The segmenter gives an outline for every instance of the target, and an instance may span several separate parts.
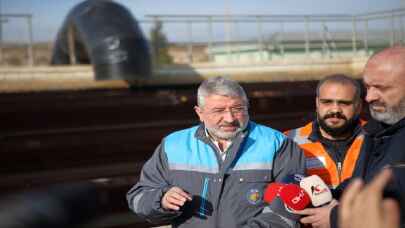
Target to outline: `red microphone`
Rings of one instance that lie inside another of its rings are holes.
[[[301,216],[296,214],[291,211],[294,210],[301,210],[306,208],[311,202],[309,197],[307,193],[301,188],[298,185],[292,184],[275,183],[273,182],[268,185],[264,192],[263,201],[269,204],[269,208],[274,212],[283,217],[291,221],[298,221]]]
[[[311,205],[311,200],[308,194],[302,188],[297,185],[293,184],[287,184],[277,183],[273,182],[268,185],[264,192],[264,196],[263,198],[264,202],[271,204],[275,198],[279,198],[284,204],[287,208],[295,210],[302,210],[306,208],[310,203]]]
[[[268,203],[270,204],[274,199],[275,198],[279,196],[279,193],[281,189],[282,188],[286,185],[281,183],[271,182],[273,183],[268,184],[264,192],[264,194],[263,198],[264,202]]]
[[[311,200],[309,196],[305,191],[305,190],[298,186],[299,185],[291,184],[286,184],[281,190],[280,188],[279,196],[287,207],[294,210],[302,210],[306,208],[307,206],[311,204]]]

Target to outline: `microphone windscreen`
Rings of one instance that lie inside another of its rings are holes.
[[[274,198],[278,196],[280,189],[286,184],[284,184],[273,182],[269,184],[268,184],[264,192],[264,194],[263,198],[264,202],[271,204],[274,199]]]
[[[320,206],[329,202],[333,199],[332,194],[329,188],[325,183],[320,177],[316,175],[312,175],[301,180],[300,185],[301,188],[304,189],[309,196],[311,200],[313,206],[316,207]]]
[[[306,194],[305,190],[294,184],[286,184],[280,191],[279,195],[282,200],[285,204],[288,207],[294,210],[302,210],[306,208],[311,202],[311,200],[307,193]]]

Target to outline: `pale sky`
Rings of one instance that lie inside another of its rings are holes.
[[[139,20],[143,20],[145,15],[156,14],[223,14],[227,13],[236,14],[268,14],[277,15],[281,14],[285,15],[294,14],[357,14],[385,10],[397,9],[404,5],[404,0],[248,0],[206,0],[202,1],[180,0],[115,0],[129,8],[135,17]],[[0,0],[1,11],[3,14],[16,13],[28,13],[33,14],[33,25],[34,41],[39,40],[53,40],[65,17],[69,10],[75,5],[82,1],[78,0]],[[28,35],[26,23],[20,19],[11,19],[3,24],[3,40],[25,39]]]

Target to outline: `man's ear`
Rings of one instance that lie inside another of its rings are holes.
[[[203,121],[202,118],[202,111],[200,107],[198,106],[194,106],[194,109],[199,118],[201,122]]]

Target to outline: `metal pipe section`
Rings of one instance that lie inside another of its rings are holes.
[[[149,49],[148,45],[135,19],[127,9],[121,5],[112,1],[106,0],[87,0],[74,7],[69,13],[65,20],[63,25],[59,31],[54,47],[51,64],[55,65],[80,64],[92,64],[96,80],[114,80],[118,79],[130,81],[136,81],[148,77],[151,73],[151,63]]]

